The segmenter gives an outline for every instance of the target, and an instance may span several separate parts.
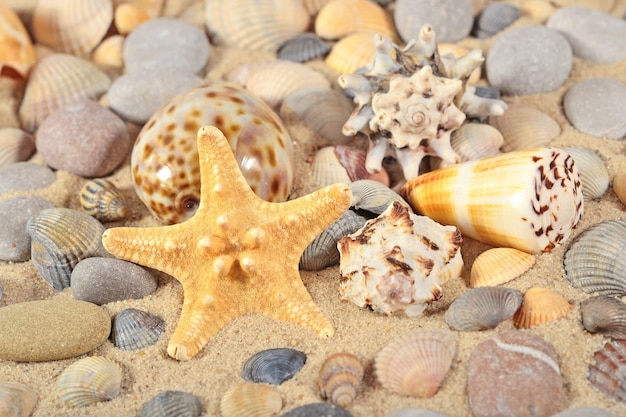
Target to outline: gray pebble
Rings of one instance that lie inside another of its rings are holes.
[[[470,33],[473,23],[473,8],[471,0],[397,0],[395,4],[394,19],[398,33],[405,42],[418,38],[421,29],[424,24],[430,24],[435,29],[437,43],[450,42],[455,42],[465,37]]]
[[[54,182],[56,178],[55,173],[47,167],[39,164],[28,162],[17,162],[8,165],[0,169],[0,195],[11,192],[20,191],[30,191],[46,187]]]
[[[41,210],[53,207],[53,204],[44,198],[36,196],[18,196],[0,202],[0,260],[6,261],[21,262],[26,261],[30,259],[31,249],[30,245],[31,241],[30,237],[26,230],[26,225],[31,218],[36,216]]]
[[[564,7],[558,9],[547,21],[546,26],[562,33],[569,42],[575,55],[583,59],[600,64],[611,64],[626,59],[626,21],[602,12],[583,7]]]
[[[488,38],[493,36],[509,26],[521,16],[521,10],[512,4],[502,3],[494,3],[484,8],[475,19],[472,31],[472,35],[480,39]]]
[[[71,275],[71,288],[76,299],[90,302],[100,305],[111,302],[129,299],[138,299],[153,293],[157,287],[157,278],[141,266],[122,260],[113,258],[91,257],[80,261],[74,268]]]
[[[116,79],[108,91],[109,107],[125,120],[138,124],[143,124],[164,104],[173,97],[180,93],[189,90],[202,84],[204,80],[190,72],[166,68],[161,68],[154,71],[148,72],[141,71],[128,73]]]
[[[84,99],[76,103],[65,106],[44,119],[36,133],[36,143],[37,149],[49,166],[56,169],[61,169],[83,177],[100,177],[110,174],[127,156],[133,145],[126,125],[119,117],[109,110],[96,102],[88,99]]]
[[[486,66],[487,77],[490,84],[498,88],[505,94],[522,95],[551,92],[557,89],[568,79],[573,63],[573,56],[571,48],[565,37],[555,30],[540,26],[528,26],[509,31],[501,35],[493,44],[487,53]]]
[[[208,61],[210,45],[206,33],[190,23],[171,18],[158,18],[147,22],[139,26],[128,35],[124,44],[123,58],[127,72],[136,72],[153,71],[160,68],[170,68],[197,74],[201,72]]]
[[[609,78],[593,78],[579,83],[568,89],[563,98],[563,104],[565,115],[573,126],[582,132],[597,137],[613,139],[623,139],[626,135],[626,87],[620,80]]]

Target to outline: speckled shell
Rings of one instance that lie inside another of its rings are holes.
[[[248,382],[243,382],[230,387],[224,394],[220,402],[220,410],[223,417],[239,417],[243,416],[254,417],[270,417],[275,415],[282,409],[282,399],[280,393],[275,389],[267,385]]]
[[[80,201],[82,209],[88,214],[103,222],[116,221],[120,220],[126,217],[128,211],[124,197],[111,181],[104,179],[95,179],[85,183],[81,189],[80,194]]]
[[[327,39],[339,39],[356,32],[365,32],[378,33],[391,38],[396,42],[398,39],[393,21],[391,17],[383,8],[371,1],[367,0],[333,0],[324,5],[319,11],[315,20],[315,33],[321,37]]]
[[[320,369],[319,374],[318,383],[322,397],[333,403],[345,408],[353,402],[359,392],[363,379],[364,372],[363,365],[360,360],[356,355],[346,352],[340,352],[331,355],[325,360]]]
[[[116,398],[120,394],[122,375],[120,367],[113,361],[105,357],[97,356],[92,356],[81,359],[68,366],[60,375],[57,380],[56,391],[57,396],[63,401],[68,403],[76,407],[88,406],[97,402],[106,401]]]
[[[492,248],[482,253],[477,257],[472,265],[470,273],[470,286],[474,287],[493,286],[503,284],[516,278],[529,269],[535,264],[536,260],[535,255],[512,248]]]
[[[265,383],[276,385],[280,385],[285,381],[291,379],[304,365],[306,361],[306,355],[302,352],[295,349],[287,348],[273,348],[258,352],[249,358],[244,364],[242,368],[242,376],[245,380],[250,382]]]
[[[580,307],[583,325],[587,331],[594,333],[602,333],[614,339],[626,339],[626,304],[619,299],[605,295],[591,297],[581,303]]]
[[[330,51],[331,47],[329,44],[314,33],[307,32],[305,33],[299,34],[283,43],[277,52],[278,59],[296,62],[305,62],[317,58],[325,56]]]
[[[522,294],[517,290],[512,288],[498,287],[482,287],[471,289],[464,293],[451,304],[445,314],[445,320],[452,330],[471,331],[490,329],[497,327],[501,322],[513,316],[520,306],[522,302]]]
[[[626,340],[614,340],[607,343],[600,349],[593,354],[595,362],[589,365],[588,380],[594,387],[606,395],[619,401],[626,402],[626,379],[623,377],[626,372]]]
[[[192,89],[173,98],[151,117],[139,134],[131,155],[131,168],[136,193],[155,217],[165,223],[179,223],[192,217],[198,205],[200,192],[199,162],[196,141],[197,131],[201,126],[212,125],[220,129],[228,140],[244,176],[254,192],[264,200],[276,202],[285,201],[291,190],[295,168],[294,164],[292,142],[286,129],[278,117],[264,102],[238,87],[224,84],[212,84]]]
[[[578,167],[582,185],[582,189],[585,199],[599,199],[607,190],[609,186],[610,177],[604,161],[593,149],[584,147],[567,147],[562,149],[573,157]]]
[[[169,390],[161,392],[145,403],[141,410],[140,417],[199,417],[203,410],[202,403],[199,398],[189,392]]]
[[[526,291],[523,297],[522,305],[513,318],[515,326],[519,328],[528,328],[553,321],[563,317],[569,313],[574,307],[562,296],[553,290],[546,288],[533,287]]]
[[[137,350],[145,348],[154,344],[159,340],[160,336],[165,330],[165,323],[163,319],[144,311],[132,308],[128,308],[119,312],[114,318],[112,324],[111,339],[115,346],[124,350]]]
[[[373,33],[368,32],[357,32],[342,38],[338,42],[334,44],[325,60],[327,66],[339,74],[351,74],[366,67],[373,59],[375,52],[375,48],[372,42]]]
[[[508,152],[540,147],[548,146],[552,140],[560,135],[560,127],[556,121],[546,114],[532,106],[522,103],[514,103],[508,105],[507,109],[501,116],[489,116],[489,124],[493,126],[500,131],[504,139],[502,150],[504,152]]]
[[[27,417],[31,415],[34,410],[37,403],[37,394],[28,386],[20,383],[10,382],[2,382],[0,385],[0,416],[7,417]]]
[[[26,132],[16,128],[4,128],[0,130],[0,168],[15,162],[25,161],[35,152],[35,142],[33,136]]]
[[[16,12],[11,8],[4,4],[0,4],[0,72],[1,76],[18,74],[25,79],[36,60],[34,48],[27,31]]]

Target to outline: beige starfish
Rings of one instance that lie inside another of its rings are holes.
[[[183,285],[184,299],[180,320],[168,346],[168,354],[179,360],[188,360],[197,354],[215,333],[236,317],[249,313],[260,313],[276,319],[292,322],[317,332],[320,337],[331,337],[335,329],[322,314],[302,283],[298,269],[299,259],[306,246],[323,230],[342,215],[351,204],[351,191],[346,184],[335,184],[298,199],[282,203],[266,202],[255,195],[242,176],[229,144],[223,134],[215,127],[202,127],[198,133],[198,148],[201,176],[201,197],[200,204],[194,217],[180,224],[150,228],[113,228],[106,231],[102,238],[105,248],[117,257],[160,270],[174,276]]]

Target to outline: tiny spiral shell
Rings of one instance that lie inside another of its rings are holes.
[[[363,365],[357,356],[353,354],[345,352],[340,352],[329,356],[323,364],[320,370],[318,383],[320,388],[321,395],[329,401],[342,407],[348,406],[356,397],[362,382],[364,373]]]
[[[127,209],[125,199],[118,189],[109,181],[105,179],[96,179],[85,183],[80,192],[80,201],[82,209],[88,214],[103,222],[107,222],[120,220],[126,217],[127,213]]]

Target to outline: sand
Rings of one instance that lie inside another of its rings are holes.
[[[337,330],[331,339],[321,339],[306,329],[258,315],[247,315],[232,321],[213,337],[199,354],[189,362],[178,362],[167,355],[166,346],[178,321],[182,300],[182,288],[176,279],[161,275],[157,292],[142,299],[116,302],[102,306],[111,316],[128,307],[143,309],[161,317],[166,321],[166,330],[157,344],[140,351],[121,351],[108,341],[87,355],[101,355],[116,361],[124,371],[121,392],[114,400],[75,410],[62,402],[55,395],[55,382],[60,373],[78,358],[42,363],[19,363],[0,360],[0,381],[20,382],[33,388],[40,396],[34,416],[135,416],[149,399],[164,390],[180,390],[193,393],[201,399],[207,416],[219,415],[219,401],[228,388],[242,381],[241,366],[253,353],[273,347],[293,347],[307,354],[306,365],[294,378],[276,387],[283,399],[283,413],[300,405],[321,401],[317,381],[318,371],[323,361],[332,353],[346,351],[356,354],[365,364],[366,372],[362,389],[349,410],[354,416],[383,416],[395,409],[407,406],[423,407],[456,417],[470,416],[466,387],[468,358],[476,345],[498,333],[515,328],[509,319],[492,331],[458,332],[457,356],[438,393],[431,398],[419,399],[399,396],[383,389],[374,376],[372,366],[375,354],[393,339],[417,328],[448,328],[442,317],[451,302],[468,289],[469,269],[476,256],[489,247],[465,237],[461,250],[465,263],[462,277],[446,283],[443,288],[443,297],[430,305],[422,318],[386,317],[338,299],[338,266],[315,272],[301,271],[301,277],[309,292]],[[595,406],[611,411],[618,416],[626,416],[626,404],[610,399],[591,386],[587,379],[588,365],[593,362],[592,355],[609,339],[586,332],[582,326],[578,304],[590,296],[569,284],[565,278],[562,262],[567,243],[549,253],[538,255],[535,267],[506,285],[523,292],[532,287],[551,287],[576,306],[565,318],[536,327],[531,330],[554,346],[558,355],[565,395],[560,407]],[[610,65],[597,65],[575,58],[570,79],[555,92],[518,97],[505,96],[504,101],[529,103],[552,117],[561,125],[561,134],[551,142],[553,146],[585,146],[595,149],[603,157],[612,178],[620,164],[625,164],[624,142],[597,138],[578,132],[566,119],[561,104],[564,92],[577,82],[598,76],[613,77],[626,84],[626,61]],[[70,289],[57,294],[40,278],[31,262],[15,263],[0,262],[0,283],[5,291],[0,306],[34,300],[73,297]],[[295,144],[297,169],[292,197],[305,193],[310,158],[315,150],[326,143],[296,120],[287,120],[287,126]],[[107,227],[129,225],[145,227],[158,225],[134,193],[127,159],[109,178],[120,187],[129,202],[130,216],[123,222],[107,224]],[[599,201],[586,201],[584,214],[574,235],[601,221],[626,218],[624,206],[610,188]],[[37,192],[57,205],[79,209],[78,191],[86,180],[66,172],[58,172],[56,183]],[[214,81],[235,65],[266,56],[235,49],[216,48],[208,65],[207,80]],[[0,127],[17,126],[16,107],[23,86],[2,78],[0,82]],[[44,163],[38,154],[30,160]],[[336,87],[335,76],[327,71],[329,77]],[[139,127],[129,126],[135,136]]]

